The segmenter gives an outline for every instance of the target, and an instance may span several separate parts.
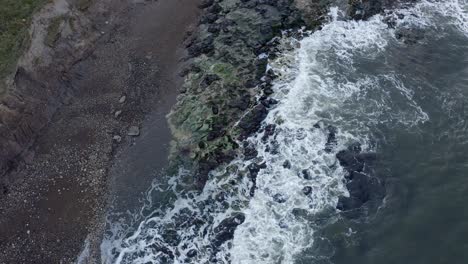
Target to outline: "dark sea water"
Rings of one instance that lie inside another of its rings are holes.
[[[413,94],[412,99],[427,115],[428,121],[417,123],[413,126],[379,124],[371,128],[372,135],[378,142],[378,151],[382,156],[377,170],[387,177],[387,194],[384,204],[377,214],[364,221],[352,222],[342,220],[324,230],[325,236],[330,238],[331,244],[336,246],[335,254],[331,259],[333,263],[414,263],[468,263],[468,74],[468,41],[466,33],[453,26],[448,26],[443,18],[435,18],[435,24],[439,24],[437,28],[431,26],[422,30],[422,39],[411,45],[391,44],[384,51],[374,69],[367,71],[371,74],[377,71],[393,72],[399,76],[402,82]],[[353,229],[357,232],[348,237],[334,232],[335,227],[340,225]]]
[[[370,132],[377,145],[376,149],[381,156],[376,172],[386,179],[387,194],[384,203],[377,213],[366,218],[353,221],[341,219],[321,231],[326,241],[322,253],[326,258],[326,263],[415,263],[468,263],[468,145],[468,40],[466,32],[467,3],[462,1],[446,1],[460,6],[462,12],[457,15],[446,7],[440,7],[441,11],[445,9],[447,16],[435,11],[437,7],[429,7],[425,9],[430,21],[426,26],[410,24],[410,28],[418,35],[417,40],[406,43],[393,39],[377,57],[370,62],[362,58],[356,58],[354,62],[364,74],[375,75],[390,72],[400,80],[402,85],[407,88],[413,101],[427,116],[427,120],[411,124],[399,123],[400,115],[390,122],[380,122],[370,127]],[[392,96],[388,103],[391,107],[385,115],[395,113],[395,109],[403,109],[399,96]],[[462,24],[457,24],[455,17],[461,18]],[[350,228],[353,232],[342,232]],[[443,1],[435,5],[443,6]]]
[[[103,243],[103,255],[108,263],[344,263],[392,264],[468,263],[468,3],[463,0],[423,1],[411,6],[386,12],[364,21],[345,20],[344,11],[332,6],[327,24],[300,41],[283,37],[282,45],[300,47],[287,50],[269,63],[279,78],[275,80],[273,97],[280,103],[270,111],[263,125],[276,125],[275,136],[265,140],[261,132],[247,141],[258,150],[259,157],[251,161],[237,159],[227,166],[214,170],[202,194],[180,191],[177,176],[154,183],[134,224],[115,224],[114,231]],[[354,142],[359,142],[365,152],[377,152],[378,158],[370,176],[378,178],[385,187],[385,197],[354,217],[348,217],[337,209],[338,197],[349,195],[345,183],[346,171],[337,163],[336,154]],[[223,243],[219,243],[219,226],[235,216],[239,220],[233,236]],[[250,196],[252,181],[246,175],[250,164],[266,162],[266,167],[257,173],[255,196]],[[330,150],[324,151],[329,136],[328,131],[316,123],[330,125],[337,129],[335,146]],[[286,160],[290,161],[290,169],[283,166]],[[337,6],[343,6],[344,1],[337,1]],[[186,173],[181,168],[180,177]],[[311,188],[305,195],[304,188]]]

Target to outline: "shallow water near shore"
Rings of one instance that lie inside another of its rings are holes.
[[[144,204],[131,222],[113,224],[102,246],[103,257],[111,263],[383,263],[459,263],[468,258],[468,224],[463,202],[468,195],[467,171],[468,135],[468,111],[465,107],[468,97],[468,40],[467,1],[425,1],[372,17],[366,21],[349,21],[338,7],[330,8],[328,22],[319,30],[300,40],[282,38],[283,45],[301,46],[295,49],[287,49],[277,58],[270,61],[270,66],[279,77],[275,80],[273,97],[280,103],[268,113],[261,132],[246,139],[259,152],[258,159],[247,161],[240,157],[227,166],[215,170],[201,194],[185,190],[179,180],[187,172],[180,168],[179,177],[156,178],[145,198]],[[349,195],[345,185],[346,172],[338,163],[335,154],[358,141],[365,152],[378,152],[378,160],[372,171],[385,187],[385,198],[374,206],[370,206],[357,217],[350,218],[336,210],[339,197]],[[253,165],[265,163],[261,170],[257,170],[254,195],[251,181],[246,175]],[[336,143],[329,147],[329,124],[336,129]],[[221,231],[227,225],[237,227],[232,234]],[[274,133],[264,136],[274,124]]]

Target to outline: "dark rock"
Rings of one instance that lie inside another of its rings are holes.
[[[214,82],[219,80],[221,79],[218,75],[214,74],[207,74],[203,79],[200,85],[203,88],[205,88],[210,85]]]
[[[212,112],[215,116],[216,115],[219,113],[219,108],[216,106],[212,106]]]
[[[336,145],[337,145],[337,142],[336,135],[338,131],[336,127],[330,125],[330,126],[327,127],[328,133],[327,142],[325,147],[325,151],[330,152],[331,152]]]
[[[249,146],[244,147],[244,160],[250,160],[254,158],[258,155],[258,151],[255,148],[255,147],[249,145]]]
[[[212,13],[208,13],[204,15],[200,18],[200,23],[203,24],[209,24],[213,23],[218,19],[218,15]]]
[[[359,199],[352,197],[350,197],[340,196],[338,200],[337,207],[336,207],[338,210],[345,211],[353,210],[361,207],[363,204]]]
[[[313,125],[314,128],[321,129],[324,125],[322,121],[321,121],[317,122],[317,123]]]
[[[347,185],[347,189],[349,190],[350,196],[359,199],[363,203],[364,203],[372,199],[378,199],[383,197],[384,191],[383,187],[377,178],[368,176],[364,174],[360,173],[354,173],[353,178]]]
[[[290,169],[291,168],[291,164],[289,160],[288,160],[284,161],[284,162],[282,166],[287,169]]]
[[[204,41],[198,42],[196,42],[189,46],[188,49],[189,55],[194,57],[198,56],[202,54],[207,54],[214,50],[213,37],[208,37],[203,40]]]
[[[265,98],[260,101],[262,105],[263,105],[268,108],[278,103],[278,101],[272,98]]]
[[[213,243],[216,248],[220,246],[227,241],[232,239],[233,238],[234,232],[238,225],[242,224],[245,220],[245,215],[242,213],[236,213],[230,217],[225,219],[217,226],[213,230],[215,235]]]
[[[279,149],[280,145],[278,141],[276,140],[272,140],[269,145],[268,144],[265,150],[266,152],[270,152],[272,154],[277,154],[279,153]]]
[[[156,252],[160,254],[162,253],[164,256],[161,258],[164,262],[169,263],[167,262],[172,262],[174,258],[174,255],[172,251],[168,248],[164,246],[159,244],[160,243],[154,243],[156,244],[151,244],[149,247],[153,249],[156,254]]]
[[[286,202],[287,199],[286,198],[284,195],[277,193],[279,194],[275,194],[273,197],[273,200],[278,203],[282,203]]]
[[[365,164],[371,163],[377,160],[377,154],[375,153],[368,152],[364,153],[361,153],[356,156],[357,160],[364,163]]]
[[[252,88],[256,87],[259,83],[257,80],[253,79],[250,79],[245,82],[245,87],[248,88]]]
[[[353,173],[353,178],[346,186],[350,194],[350,197],[356,198],[357,199],[363,203],[367,202],[370,198],[371,186],[370,178],[366,175],[361,173]]]
[[[249,109],[248,108],[250,104],[250,96],[248,95],[244,95],[244,96],[236,98],[228,103],[228,106],[232,108],[236,108],[243,111],[247,109]]]
[[[198,144],[198,147],[201,149],[205,149],[206,147],[206,143],[202,141],[201,140]]]
[[[342,150],[336,154],[336,156],[339,161],[341,166],[343,166],[346,170],[350,172],[357,171],[359,172],[363,170],[364,166],[364,163],[360,162],[357,158],[357,156],[355,152],[348,150]]]
[[[215,0],[203,0],[199,6],[201,8],[206,8],[212,5],[213,5],[214,1]]]
[[[349,14],[353,19],[360,20],[365,20],[376,14],[382,13],[386,10],[394,9],[398,5],[402,3],[409,2],[414,2],[417,0],[349,0],[350,7],[349,10]]]
[[[165,243],[166,243],[173,246],[177,245],[179,240],[179,236],[176,230],[172,229],[166,229],[162,234],[162,238],[164,239]]]
[[[256,78],[260,79],[261,78],[263,77],[266,71],[268,63],[268,59],[266,58],[262,58],[264,59],[257,59],[256,63],[255,61],[256,71]]]
[[[359,142],[355,142],[353,143],[348,146],[348,150],[353,152],[354,153],[358,154],[359,153],[362,151],[361,144]]]
[[[351,180],[346,185],[349,191],[350,197],[340,197],[336,208],[342,211],[347,211],[356,209],[362,207],[366,203],[370,201],[374,201],[381,200],[385,194],[385,190],[382,184],[376,179],[378,178],[370,177],[362,173],[354,172],[353,171]],[[349,218],[357,217],[357,215],[348,215]]]
[[[312,179],[312,177],[309,171],[310,170],[305,169],[303,170],[301,171],[303,172],[301,172],[304,179],[308,180]]]
[[[219,13],[223,10],[221,6],[217,3],[214,4],[210,6],[212,7],[209,7],[207,11],[214,14],[218,14]]]
[[[263,89],[264,94],[266,95],[270,95],[274,93],[274,91],[270,88],[267,88]]]
[[[253,163],[252,163],[248,165],[248,169],[250,173],[250,177],[254,180],[255,180],[257,176],[260,169],[266,168],[266,163],[259,164]]]
[[[207,31],[213,34],[217,34],[220,30],[220,26],[217,24],[212,24],[208,27]]]
[[[222,192],[218,193],[215,197],[215,200],[219,202],[222,202],[226,200],[226,193]]]
[[[311,194],[312,190],[312,187],[310,186],[305,186],[302,190],[302,191],[304,195],[308,195]]]
[[[276,127],[276,125],[274,124],[269,124],[265,126],[264,135],[262,136],[262,140],[265,141],[267,140],[267,138],[273,135],[274,135]]]
[[[239,125],[239,126],[243,131],[241,136],[245,138],[251,134],[257,131],[260,127],[261,122],[265,119],[267,115],[267,111],[265,107],[261,104],[259,104],[249,112],[240,120]]]
[[[191,258],[195,257],[198,253],[199,252],[195,249],[190,249],[186,254],[187,257],[190,258]]]
[[[395,37],[400,40],[402,40],[405,44],[409,44],[409,45],[418,43],[420,40],[424,39],[424,33],[421,29],[411,28],[399,28],[395,33]]]
[[[254,197],[255,192],[256,188],[256,183],[255,181],[249,191],[249,193],[250,197]]]
[[[206,138],[207,141],[213,141],[215,139],[222,137],[226,134],[226,131],[223,129],[215,129],[213,130],[208,132],[208,134]]]

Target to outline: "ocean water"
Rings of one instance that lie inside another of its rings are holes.
[[[181,168],[178,177],[158,178],[150,188],[139,211],[130,222],[113,221],[101,247],[104,263],[380,263],[466,263],[468,259],[468,211],[464,202],[468,195],[468,109],[464,108],[468,100],[468,2],[460,0],[434,1],[427,0],[376,15],[365,21],[353,21],[346,18],[344,11],[332,5],[326,23],[318,30],[299,40],[285,36],[279,40],[284,51],[270,62],[270,68],[279,76],[274,82],[272,97],[280,101],[269,113],[259,132],[246,140],[258,151],[258,158],[246,161],[241,157],[211,173],[210,179],[201,194],[184,190],[181,180],[188,173]],[[349,196],[345,180],[347,173],[336,158],[336,153],[358,142],[364,151],[377,153],[379,158],[372,173],[385,185],[385,198],[371,209],[352,219],[336,209],[339,196]],[[264,167],[256,173],[254,190],[252,177],[256,163]],[[330,145],[330,129],[335,130],[336,140]],[[336,6],[343,6],[340,0]]]

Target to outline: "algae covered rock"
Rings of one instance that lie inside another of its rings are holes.
[[[188,42],[187,49],[192,61],[192,66],[184,71],[185,80],[181,94],[169,117],[169,121],[174,137],[171,159],[173,167],[182,165],[192,171],[194,184],[202,189],[211,170],[234,159],[240,152],[238,141],[246,138],[257,131],[268,112],[268,108],[278,103],[267,98],[272,93],[271,82],[275,75],[267,74],[268,52],[278,44],[274,38],[281,35],[281,30],[296,28],[307,25],[304,19],[306,8],[293,0],[279,0],[275,1],[261,0],[206,0],[201,3],[204,13],[201,18],[198,30]]]

